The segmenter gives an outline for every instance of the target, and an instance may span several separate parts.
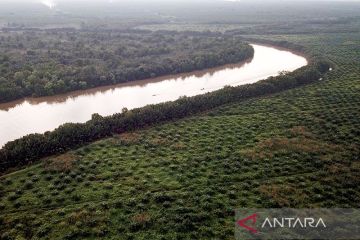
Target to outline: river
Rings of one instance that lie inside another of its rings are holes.
[[[98,113],[104,117],[121,111],[124,107],[131,109],[157,103],[176,100],[181,96],[192,96],[220,89],[226,86],[236,86],[255,82],[269,77],[278,75],[280,71],[292,71],[307,64],[307,60],[301,56],[286,50],[263,45],[251,44],[255,50],[254,57],[249,61],[196,72],[168,76],[97,88],[73,92],[68,94],[38,98],[28,98],[3,104],[0,104],[0,148],[7,142],[21,137],[31,133],[42,133],[54,129],[64,123],[71,122],[85,122],[90,119],[93,113]]]

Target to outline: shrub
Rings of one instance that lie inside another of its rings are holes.
[[[122,208],[123,207],[123,203],[119,200],[118,200],[114,202],[114,207],[117,208]]]
[[[72,188],[67,188],[66,190],[65,188],[65,193],[68,194],[72,193],[76,190]]]
[[[33,181],[34,183],[39,181],[40,177],[38,175],[34,175],[31,179],[32,183]]]
[[[166,193],[158,192],[159,193],[155,193],[153,196],[154,200],[158,203],[162,203],[166,201],[170,201],[169,202],[176,200],[175,199],[174,197],[167,194]]]
[[[73,194],[71,198],[72,198],[72,200],[77,202],[81,200],[81,195],[77,194]]]
[[[48,181],[52,180],[53,178],[54,177],[50,174],[49,174],[45,176],[45,180]]]
[[[14,201],[19,198],[19,195],[13,192],[9,194],[8,199],[8,200],[12,202],[13,201]]]
[[[10,179],[6,179],[5,181],[4,179],[4,184],[9,186],[10,184],[11,186],[12,182]]]
[[[29,181],[26,181],[24,185],[24,188],[27,189],[32,189],[33,187],[33,182]]]
[[[57,215],[60,216],[65,216],[66,213],[64,209],[60,209],[57,211]]]
[[[42,225],[39,229],[36,234],[38,237],[42,238],[46,236],[50,233],[52,228],[51,227],[50,225],[44,224],[46,225]]]
[[[46,195],[45,194],[41,192],[37,194],[37,195],[38,198],[42,198]]]
[[[23,190],[21,189],[17,189],[19,190],[16,190],[15,194],[16,192],[16,195],[21,196],[23,194]]]
[[[66,176],[67,177],[64,177],[63,181],[65,181],[63,182],[67,184],[71,183],[72,179],[70,176]]]
[[[106,191],[103,195],[103,196],[105,199],[109,199],[110,198],[110,194],[107,192]]]
[[[104,185],[104,189],[110,190],[113,189],[113,185],[110,183],[108,183]]]
[[[77,176],[76,179],[77,182],[82,182],[83,180],[82,176]]]
[[[0,239],[7,240],[11,240],[15,239],[9,232],[5,232],[1,235]]]
[[[59,195],[59,192],[56,190],[52,191],[51,194],[52,196],[56,196]]]
[[[109,205],[107,202],[102,202],[101,205],[102,208],[105,209],[109,209],[110,206]]]
[[[20,201],[16,201],[13,206],[15,207],[13,208],[20,208],[22,204],[21,203]]]
[[[47,205],[51,204],[52,200],[51,198],[47,197],[43,199],[43,203]]]
[[[56,197],[56,202],[61,203],[65,202],[66,199],[64,197],[60,196],[57,198]]]

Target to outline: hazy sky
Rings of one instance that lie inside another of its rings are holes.
[[[6,3],[6,4],[11,3],[9,4],[29,3],[42,4],[50,8],[55,8],[64,4],[71,6],[71,5],[75,5],[87,3],[106,5],[111,4],[119,4],[124,6],[124,4],[129,5],[133,5],[133,4],[137,5],[141,3],[161,5],[172,5],[172,3],[186,3],[191,5],[195,5],[200,4],[206,2],[216,3],[218,4],[222,2],[233,3],[235,4],[240,3],[257,3],[257,4],[274,2],[286,4],[284,3],[288,3],[319,2],[360,2],[360,0],[0,0],[0,5]]]
[[[181,6],[192,6],[204,3],[213,3],[217,5],[221,4],[222,1],[226,6],[230,6],[228,4],[254,3],[255,4],[267,3],[268,4],[272,2],[277,3],[287,4],[309,2],[349,2],[360,2],[360,0],[0,0],[0,4],[12,5],[16,4],[18,6],[22,3],[28,3],[41,4],[51,9],[62,9],[70,6],[72,7],[85,5],[83,4],[85,3],[89,4],[85,6],[91,6],[103,5],[103,7],[107,7],[112,4],[118,5],[118,7],[123,6],[135,6],[139,7],[139,4],[145,4],[144,7],[155,6],[153,5],[162,6],[171,6],[174,4],[181,4]]]
[[[130,19],[143,21],[147,20],[154,21],[189,22],[241,22],[241,23],[250,21],[255,22],[267,21],[280,19],[286,17],[293,20],[304,21],[309,19],[328,18],[332,19],[345,16],[350,17],[355,17],[360,15],[360,0],[243,0],[232,2],[235,0],[0,0],[0,26],[6,24],[6,21],[16,21],[28,23],[25,17],[46,17],[53,19],[57,24],[57,21],[68,21],[75,17],[92,19],[94,16],[96,19],[105,18]],[[253,18],[257,15],[262,18]],[[70,16],[69,18],[63,17]]]
[[[154,0],[4,0],[0,0],[0,4],[2,2],[32,2],[37,3],[35,2],[51,3],[56,4],[54,3],[69,2],[96,2],[101,3],[101,2],[105,3],[118,2],[132,2],[136,1],[143,2],[154,2]],[[334,1],[343,2],[356,1],[360,1],[360,0],[205,0],[206,1],[210,1],[219,2],[223,1],[234,2],[255,2],[253,1],[262,2],[276,1],[279,2],[293,2],[314,1]],[[205,1],[203,0],[155,0],[155,1],[159,2],[160,1],[167,2],[176,1],[180,1],[195,2],[200,1],[198,2]]]

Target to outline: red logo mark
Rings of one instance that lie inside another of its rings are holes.
[[[256,229],[245,224],[247,221],[252,220],[252,225],[256,225],[255,224],[257,220],[258,214],[257,215],[256,213],[252,215],[238,221],[237,220],[238,225],[253,233],[257,233],[257,230]]]

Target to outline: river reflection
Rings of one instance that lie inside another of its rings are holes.
[[[307,64],[306,59],[291,52],[267,46],[252,44],[255,51],[254,57],[250,61],[191,73],[168,76],[138,81],[74,92],[67,94],[41,98],[29,98],[0,105],[0,147],[7,142],[31,133],[41,133],[54,129],[65,122],[84,122],[90,119],[93,112],[105,116],[119,112],[124,107],[129,109],[162,102],[175,100],[182,96],[192,96],[220,89],[226,85],[235,86],[251,83],[276,75],[281,71],[292,71]]]

